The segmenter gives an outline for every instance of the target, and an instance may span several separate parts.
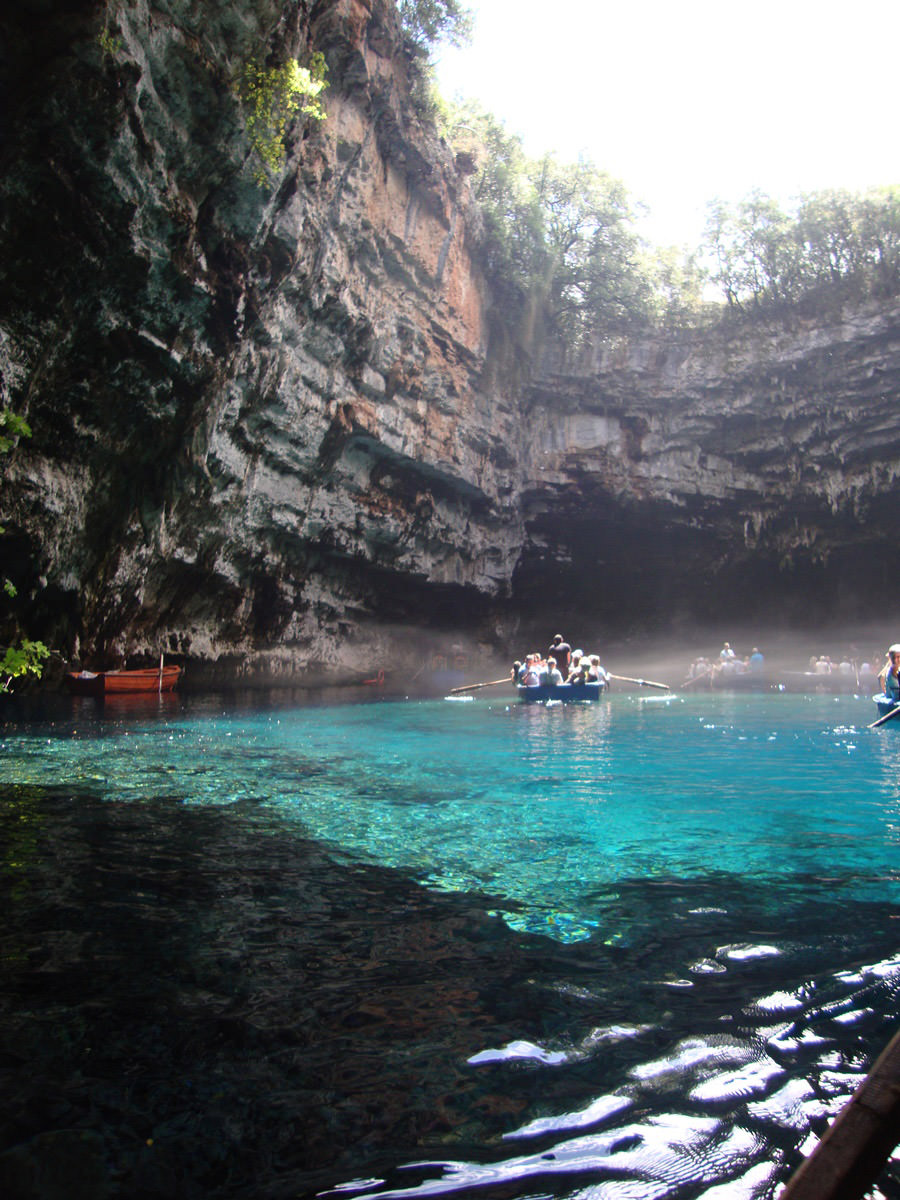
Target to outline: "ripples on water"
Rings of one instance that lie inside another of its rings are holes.
[[[0,1050],[0,1183],[76,1168],[84,1196],[173,1197],[441,1196],[618,1198],[771,1196],[894,1031],[900,982],[897,850],[900,730],[865,731],[871,702],[845,697],[713,696],[663,702],[620,694],[597,706],[519,708],[502,699],[261,710],[174,698],[124,710],[81,703],[39,720],[6,722],[0,743],[0,892],[3,902]],[[891,1166],[877,1194],[900,1196]]]

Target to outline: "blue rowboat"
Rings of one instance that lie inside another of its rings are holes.
[[[878,694],[872,697],[878,709],[879,717],[886,716],[898,707],[890,698],[882,694]],[[896,724],[898,729],[900,729],[900,713],[898,717],[893,719]]]
[[[541,702],[550,700],[565,701],[597,701],[603,694],[608,686],[604,682],[566,684],[544,684],[533,686],[517,685],[518,698],[525,702]]]

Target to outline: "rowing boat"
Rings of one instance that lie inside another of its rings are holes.
[[[114,694],[168,692],[174,690],[182,671],[182,667],[173,665],[164,667],[132,670],[116,670],[101,672],[80,671],[67,674],[66,683],[69,690],[75,695],[104,696]]]
[[[606,690],[606,684],[601,682],[575,682],[561,684],[517,685],[518,698],[525,702],[539,702],[551,700],[564,701],[598,701]]]
[[[875,694],[872,698],[878,708],[879,717],[884,717],[895,710],[898,706],[894,701],[884,694]],[[900,728],[900,721],[895,721],[897,728]]]

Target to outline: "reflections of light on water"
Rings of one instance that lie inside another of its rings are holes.
[[[410,1162],[397,1177],[410,1176],[405,1184],[384,1180],[351,1193],[356,1197],[405,1198],[470,1195],[473,1190],[517,1183],[539,1188],[542,1178],[557,1196],[560,1177],[587,1176],[591,1181],[566,1193],[573,1200],[630,1200],[635,1196],[659,1197],[680,1194],[680,1186],[708,1184],[702,1197],[718,1196],[720,1200],[768,1195],[779,1173],[778,1129],[794,1138],[835,1113],[860,1083],[859,1063],[819,1031],[846,1019],[856,1022],[874,1010],[860,1003],[860,984],[872,998],[876,991],[900,986],[900,960],[891,958],[865,966],[855,973],[835,971],[828,984],[845,994],[816,1005],[817,989],[802,985],[794,992],[768,992],[749,1001],[743,1009],[750,1019],[789,1013],[792,1019],[773,1030],[751,1024],[746,1031],[682,1038],[663,1056],[636,1064],[616,1091],[601,1094],[583,1108],[538,1116],[506,1135],[506,1142],[528,1139],[539,1143],[534,1152],[489,1162],[448,1161]],[[468,1060],[472,1066],[498,1061],[475,1055]],[[545,1048],[540,1061],[553,1070],[563,1063],[551,1064]],[[629,1119],[637,1110],[648,1114],[641,1122]],[[684,1107],[664,1107],[680,1096]]]

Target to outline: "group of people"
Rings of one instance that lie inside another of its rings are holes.
[[[599,683],[609,687],[610,676],[601,664],[598,654],[588,654],[580,649],[573,649],[561,634],[556,634],[545,655],[536,652],[526,655],[524,662],[516,660],[511,670],[511,678],[514,683],[524,686],[558,685],[576,683]]]
[[[829,655],[813,655],[809,658],[807,672],[819,675],[831,675],[852,676],[858,680],[876,678],[886,694],[900,702],[900,642],[889,647],[885,664],[880,669],[876,664],[880,656],[877,652],[869,659],[857,651],[843,655],[836,661]],[[722,674],[743,674],[764,671],[765,659],[758,647],[753,647],[752,652],[744,657],[737,655],[729,643],[725,642],[717,656],[711,658],[701,655],[690,664],[687,682],[705,677],[715,678]]]
[[[764,656],[758,647],[754,646],[750,654],[742,657],[737,654],[729,642],[724,642],[718,656],[712,659],[702,655],[692,662],[688,674],[688,681],[705,677],[712,677],[720,674],[727,675],[736,674],[759,673],[763,671],[765,664]]]
[[[873,665],[881,656],[877,652],[869,658],[864,655],[860,658],[859,653],[855,651],[844,655],[836,661],[829,655],[810,656],[808,670],[813,673],[823,675],[839,674],[844,675],[855,675],[861,677],[870,677],[878,674],[878,667]]]

